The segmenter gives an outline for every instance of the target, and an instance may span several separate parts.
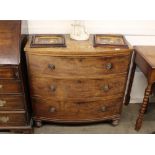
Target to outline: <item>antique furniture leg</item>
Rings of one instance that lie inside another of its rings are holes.
[[[140,109],[138,118],[137,119],[135,127],[135,131],[136,129],[137,131],[141,128],[144,115],[145,112],[148,104],[149,98],[149,96],[151,93],[152,84],[149,84],[146,89],[145,92],[145,93],[144,97],[143,102]]]
[[[42,125],[42,121],[38,120],[36,120],[35,123],[36,127],[41,127]]]
[[[147,104],[145,112],[146,115],[148,108],[148,106],[149,104]],[[151,96],[153,89],[152,91],[153,87],[153,84],[151,90],[150,94]],[[149,103],[149,99],[148,98],[148,103]]]
[[[135,58],[135,51],[133,54],[133,61],[132,59],[133,63],[131,69],[131,71],[128,82],[130,83],[128,83],[127,92],[125,98],[124,104],[127,105],[129,104],[130,100],[130,96],[133,83],[135,72],[136,67],[136,63],[134,62]]]
[[[112,124],[113,126],[117,126],[119,123],[120,118],[116,118],[112,120]]]

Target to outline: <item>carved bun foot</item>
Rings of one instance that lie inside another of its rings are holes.
[[[42,126],[42,122],[38,120],[36,121],[35,122],[35,126],[37,127],[41,127]]]
[[[117,126],[119,123],[119,119],[116,119],[112,121],[112,125],[115,126]]]

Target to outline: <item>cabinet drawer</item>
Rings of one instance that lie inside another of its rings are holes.
[[[126,81],[126,76],[118,77],[115,76],[115,78],[110,78],[112,79],[107,78],[98,80],[91,79],[69,80],[64,80],[45,78],[32,78],[31,81],[31,95],[34,96],[43,96],[50,99],[63,100],[76,100],[80,101],[81,99],[90,100],[94,100],[106,98],[108,96],[122,94],[123,97],[123,95]]]
[[[0,67],[0,79],[19,79],[19,75],[18,68],[13,68],[9,67],[11,68],[7,67]]]
[[[20,81],[16,80],[0,80],[0,94],[11,94],[22,93],[23,92],[22,89],[22,85]]]
[[[25,106],[23,105],[25,105],[24,100],[24,96],[20,95],[0,95],[0,111],[6,110],[10,111],[9,110],[13,111],[18,110],[24,110]]]
[[[0,126],[4,127],[7,126],[22,126],[26,125],[26,116],[25,112],[12,112],[14,113],[8,112],[3,112],[5,113],[1,112],[0,113]]]
[[[101,57],[54,57],[46,56],[28,55],[29,69],[29,71],[30,75],[35,76],[45,77],[49,76],[55,78],[65,78],[70,77],[74,78],[81,77],[101,78],[107,74],[115,74],[127,72],[129,63],[130,61],[130,55],[121,56]]]
[[[121,111],[120,111],[122,103],[122,98],[117,98],[108,100],[98,101],[93,101],[87,102],[85,101],[77,102],[57,101],[41,99],[37,98],[33,98],[32,101],[33,105],[34,117],[37,118],[42,118],[54,120],[59,121],[73,121],[73,122],[77,121],[81,121],[81,122],[89,120],[101,120],[109,116],[112,116],[120,114]]]

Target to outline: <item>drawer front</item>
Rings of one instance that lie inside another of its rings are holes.
[[[48,100],[36,98],[33,98],[32,101],[33,105],[34,117],[37,118],[37,117],[54,120],[67,121],[77,121],[94,120],[98,120],[103,119],[107,117],[111,117],[111,116],[120,114],[121,110],[122,100],[122,98],[118,98],[107,100],[99,101],[95,101],[85,102],[87,101],[80,102],[76,102],[58,101]]]
[[[25,106],[24,100],[24,96],[20,95],[0,95],[0,111],[7,110],[5,111],[9,110],[7,111],[11,110],[12,111],[19,110],[23,110],[25,109],[24,104]]]
[[[29,67],[29,71],[31,76],[36,76],[45,77],[49,76],[55,78],[61,78],[61,77],[65,78],[70,77],[74,78],[81,77],[102,78],[104,75],[109,74],[115,74],[127,72],[130,59],[130,55],[122,56],[101,57],[57,57],[43,56],[29,55],[28,57]]]
[[[6,112],[2,113],[0,111],[0,126],[4,127],[7,126],[22,126],[26,125],[26,115],[23,111],[23,114],[22,112],[20,113],[14,112],[16,113],[4,113]]]
[[[14,68],[4,67],[0,67],[0,79],[19,79],[19,75],[18,68]]]
[[[16,80],[0,80],[0,94],[11,94],[22,93],[23,92],[22,89],[22,85],[20,81]]]
[[[85,79],[75,80],[64,80],[45,78],[32,78],[31,81],[31,95],[34,96],[43,96],[50,99],[61,100],[61,101],[66,100],[76,100],[80,101],[81,99],[90,100],[94,100],[106,98],[108,96],[122,94],[123,97],[123,95],[126,81],[126,76],[121,76],[123,77],[117,77],[110,79],[106,78],[101,80],[90,80]]]

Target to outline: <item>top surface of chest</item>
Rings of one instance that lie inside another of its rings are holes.
[[[0,65],[18,65],[20,62],[20,52],[19,54],[20,46],[20,42],[21,26],[21,22],[19,21],[0,21]]]
[[[136,46],[135,49],[137,53],[137,55],[141,55],[139,56],[143,57],[144,60],[153,68],[155,68],[155,46]]]
[[[59,56],[64,56],[71,55],[69,56],[78,55],[76,56],[81,55],[91,56],[104,55],[102,54],[107,55],[112,54],[116,55],[125,54],[127,53],[128,55],[132,50],[132,48],[115,48],[105,47],[107,48],[99,47],[94,47],[93,44],[93,36],[91,35],[89,39],[90,40],[82,41],[77,41],[70,39],[69,35],[66,35],[66,46],[68,47],[64,47],[42,48],[32,48],[30,47],[31,39],[31,35],[28,42],[24,50],[30,54],[44,55]]]

